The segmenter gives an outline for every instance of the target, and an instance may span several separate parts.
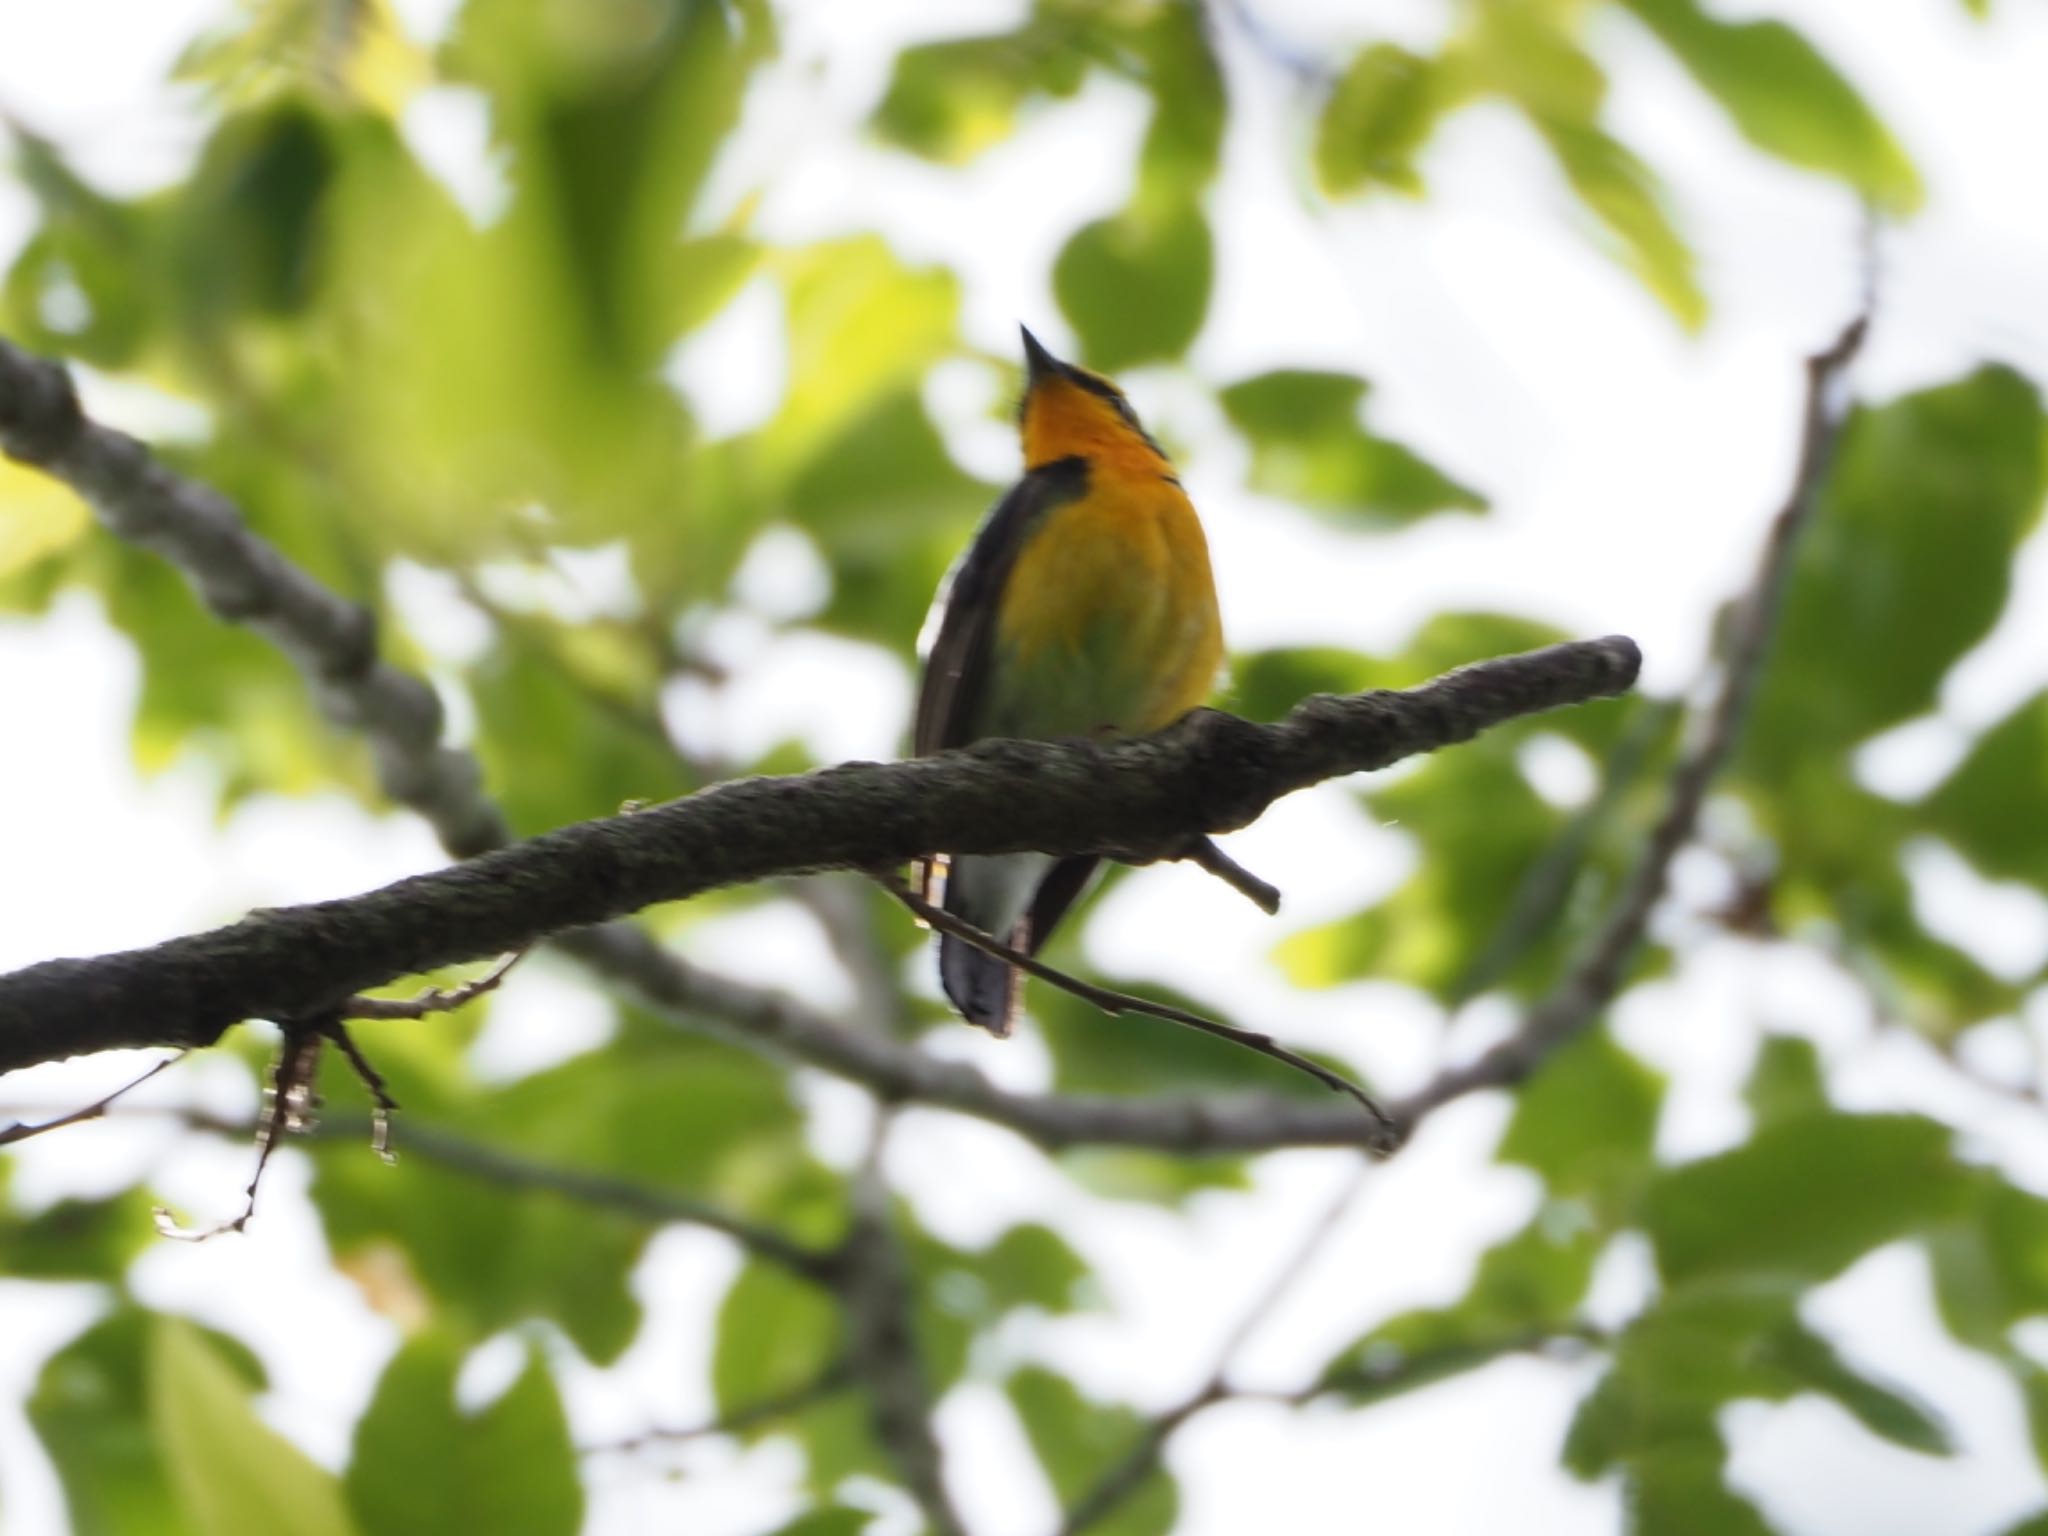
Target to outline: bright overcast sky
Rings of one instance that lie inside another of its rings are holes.
[[[1373,420],[1493,497],[1494,513],[1360,541],[1239,489],[1244,458],[1210,402],[1169,369],[1128,380],[1139,408],[1195,448],[1185,469],[1215,546],[1226,624],[1240,649],[1310,639],[1389,648],[1437,609],[1491,607],[1642,640],[1649,688],[1671,694],[1698,676],[1710,613],[1745,577],[1791,465],[1802,354],[1833,334],[1854,305],[1856,209],[1840,189],[1752,155],[1670,60],[1618,16],[1603,28],[1619,133],[1669,178],[1716,313],[1693,341],[1585,239],[1580,216],[1536,143],[1503,111],[1459,116],[1424,161],[1432,199],[1313,214],[1297,191],[1306,109],[1288,78],[1231,41],[1232,141],[1215,199],[1220,286],[1191,368],[1212,383],[1281,364],[1349,368],[1374,380]],[[371,818],[339,800],[247,807],[214,826],[207,769],[188,762],[141,783],[124,744],[136,667],[90,601],[68,598],[43,620],[0,619],[0,713],[16,742],[0,759],[0,967],[158,939],[262,903],[340,894],[440,862],[411,817]],[[790,241],[879,226],[907,256],[961,273],[970,341],[1006,350],[1018,320],[1064,340],[1047,274],[1070,231],[1123,200],[1145,108],[1135,92],[1100,79],[959,176],[875,147],[858,132],[898,44],[934,6],[800,5],[716,185],[734,201],[772,175],[759,230]],[[1921,165],[1933,197],[1922,217],[1884,242],[1881,316],[1857,387],[1882,396],[2000,358],[2048,380],[2048,210],[2039,165],[2048,130],[2048,11],[2007,0],[1980,26],[1953,0],[1793,0],[1775,5],[1865,88]],[[1616,1524],[1617,1496],[1554,1469],[1581,1374],[1517,1360],[1367,1415],[1232,1407],[1205,1417],[1175,1442],[1188,1532],[1591,1532]],[[1163,1406],[1197,1383],[1230,1325],[1352,1166],[1334,1153],[1270,1157],[1254,1194],[1198,1200],[1189,1219],[1086,1197],[1012,1137],[978,1122],[919,1112],[902,1123],[893,1170],[941,1235],[977,1242],[1017,1217],[1052,1215],[1101,1270],[1114,1310],[1038,1327],[1024,1342],[1101,1395]],[[1735,1479],[1791,1530],[1987,1536],[2044,1496],[2008,1379],[1940,1334],[1916,1254],[1883,1251],[1818,1293],[1810,1319],[1880,1375],[1911,1382],[1951,1418],[1967,1454],[1942,1462],[1885,1447],[1812,1400],[1732,1412]],[[1300,1000],[1264,958],[1277,935],[1352,909],[1404,877],[1409,846],[1336,789],[1286,802],[1235,844],[1290,897],[1278,930],[1209,880],[1159,869],[1124,882],[1092,936],[1095,958],[1124,973],[1168,975],[1297,1041],[1349,1049],[1395,1091],[1435,1063],[1434,1011],[1399,989],[1361,985]],[[1867,1057],[1860,1004],[1816,962],[1713,941],[1620,1013],[1624,1041],[1683,1078],[1663,1131],[1673,1155],[1725,1145],[1746,1123],[1733,1092],[1760,1024],[1808,1030],[1838,1062],[1858,1055],[1846,1094],[1972,1116],[1985,1146],[2048,1187],[2048,1134],[1946,1090],[1910,1044]],[[1485,1162],[1505,1106],[1472,1101],[1447,1112],[1371,1186],[1308,1281],[1251,1344],[1245,1377],[1289,1386],[1386,1310],[1455,1296],[1478,1246],[1527,1220],[1534,1182]],[[324,1261],[298,1162],[287,1157],[247,1238],[150,1252],[137,1278],[144,1296],[247,1337],[275,1368],[267,1413],[332,1465],[396,1335]],[[179,176],[199,143],[199,122],[161,78],[215,0],[0,0],[0,109],[62,142],[103,185],[130,192]],[[710,1303],[736,1266],[722,1241],[688,1232],[659,1240],[642,1270],[655,1321],[619,1368],[569,1371],[577,1431],[589,1439],[704,1415]],[[776,642],[721,718],[750,741],[803,721],[821,754],[895,752],[910,697],[900,672],[843,647]],[[2048,674],[2048,546],[2036,539],[2007,620],[1945,690],[1940,717],[1903,729],[1865,762],[1877,787],[1915,791]],[[693,1450],[684,1482],[599,1461],[591,1529],[744,1536],[792,1508],[793,1452]],[[31,1201],[111,1188],[151,1161],[166,1193],[200,1213],[227,1206],[247,1177],[240,1148],[179,1151],[150,1129],[92,1126],[22,1148],[15,1190]],[[17,1536],[57,1530],[55,1483],[17,1412],[42,1360],[91,1317],[86,1296],[0,1282],[0,1486]],[[1036,1536],[1055,1510],[993,1388],[963,1387],[941,1414],[961,1504],[977,1534]],[[739,430],[773,410],[782,382],[776,305],[752,292],[677,362],[673,375],[714,429]],[[1931,854],[1916,871],[1933,924],[2000,965],[2036,963],[2048,945],[2048,907]],[[526,1070],[600,1034],[603,1012],[567,973],[536,965],[509,986],[485,1047],[494,1070]],[[806,918],[774,908],[692,935],[728,966],[838,1001],[844,985]],[[413,105],[407,135],[476,215],[488,217],[497,187],[478,97],[439,90]],[[1361,17],[1426,45],[1448,8],[1438,0],[1250,0],[1276,34],[1336,47]],[[928,394],[964,462],[991,480],[1012,472],[1015,443],[985,415],[986,376],[969,365],[939,370]],[[90,405],[141,434],[192,429],[190,413],[138,389],[93,386]],[[958,1030],[942,1046],[1021,1086],[1044,1081],[1042,1053]],[[862,1096],[804,1078],[827,1151],[858,1145]],[[1648,1257],[1623,1245],[1604,1264],[1596,1304],[1621,1313],[1647,1284]],[[64,1102],[107,1066],[25,1073],[19,1093]],[[247,1105],[238,1071],[197,1064],[179,1090]],[[27,235],[27,200],[0,182],[0,259]],[[1021,4],[943,7],[951,30],[1007,26]],[[397,5],[423,38],[445,25],[449,3]],[[1548,766],[1562,797],[1586,777],[1566,752]],[[486,1394],[508,1361],[483,1359],[468,1385]],[[768,556],[763,587],[804,579]]]

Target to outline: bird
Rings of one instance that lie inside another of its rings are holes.
[[[941,583],[919,639],[922,674],[913,730],[913,754],[922,756],[993,737],[1097,740],[1158,730],[1203,702],[1215,685],[1223,655],[1222,631],[1206,533],[1175,469],[1114,382],[1058,358],[1020,326],[1027,375],[1018,411],[1024,476],[999,500]],[[944,910],[1027,955],[1037,952],[1098,872],[1099,858],[1020,854],[920,860],[918,871],[928,901],[942,877]],[[941,932],[938,967],[943,990],[963,1018],[1003,1038],[1013,1029],[1019,979],[1009,962]]]

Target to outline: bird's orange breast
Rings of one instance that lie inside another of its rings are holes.
[[[1004,734],[1045,736],[1141,733],[1159,728],[1204,700],[1212,688],[1222,655],[1221,630],[1207,545],[1199,519],[1184,492],[1153,459],[1138,473],[1118,473],[1123,466],[1091,459],[1088,493],[1050,513],[1018,553],[997,614],[992,728]]]

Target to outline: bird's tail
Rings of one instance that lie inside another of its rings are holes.
[[[949,999],[967,1020],[986,1029],[999,1038],[1009,1036],[1013,1027],[1017,988],[1017,973],[1009,964],[950,935],[940,935],[939,965],[942,984]]]
[[[1052,861],[1037,853],[991,857],[953,858],[945,875],[944,910],[1027,953],[1032,948],[1028,912],[1033,896]],[[940,976],[946,995],[967,1020],[1002,1038],[1011,1034],[1019,989],[1019,975],[1008,963],[953,936],[940,935]]]

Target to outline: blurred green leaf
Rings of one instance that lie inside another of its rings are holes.
[[[1362,378],[1336,373],[1284,370],[1260,375],[1224,389],[1218,396],[1232,422],[1250,439],[1254,451],[1249,483],[1262,492],[1338,514],[1345,524],[1382,525],[1402,523],[1431,512],[1448,509],[1485,510],[1486,499],[1453,480],[1405,447],[1367,431],[1361,424],[1361,405],[1368,386]]]
[[[1466,1295],[1451,1305],[1410,1310],[1380,1323],[1332,1359],[1322,1373],[1321,1386],[1364,1406],[1488,1365],[1506,1355],[1530,1349],[1566,1329],[1589,1287],[1599,1245],[1598,1234],[1585,1224],[1553,1221],[1549,1213],[1483,1252]]]
[[[1846,423],[1812,523],[1796,556],[1780,632],[1756,701],[1744,747],[1748,772],[1777,786],[1796,789],[1834,768],[1834,753],[1930,709],[1943,676],[1995,623],[2007,595],[2013,551],[2037,520],[2044,486],[2042,406],[2035,386],[2006,368],[1985,368],[1961,381],[1855,411]]]
[[[648,658],[645,675],[599,681],[585,673],[565,644],[577,632],[539,623],[499,628],[495,646],[468,675],[480,725],[475,745],[491,790],[518,834],[530,835],[580,820],[612,814],[627,800],[663,800],[685,787],[685,768],[662,732],[656,692],[656,664]],[[535,741],[574,742],[575,751],[534,752]]]
[[[294,92],[333,93],[393,115],[402,108],[412,88],[424,83],[429,67],[384,0],[356,0],[339,8],[323,0],[244,0],[231,20],[195,40],[176,63],[174,78],[203,85],[233,105],[261,104]]]
[[[812,1284],[770,1264],[750,1260],[734,1281],[718,1311],[711,1370],[713,1394],[721,1414],[732,1414],[807,1386],[823,1376],[841,1351],[842,1320],[835,1301]]]
[[[2048,692],[2033,696],[1981,736],[1968,755],[1922,805],[1924,824],[1948,838],[1980,872],[1991,878],[2023,880],[2048,888],[2048,827],[2037,813],[2043,785],[2048,783]]]
[[[196,172],[165,210],[170,279],[182,297],[180,321],[201,336],[220,334],[243,312],[282,322],[294,319],[310,304],[326,274],[323,263],[325,204],[337,173],[337,152],[322,117],[301,100],[289,98],[227,119],[208,141]]]
[[[1010,1375],[1007,1394],[1062,1506],[1071,1507],[1130,1452],[1144,1430],[1144,1421],[1132,1409],[1102,1405],[1087,1398],[1067,1379],[1041,1367],[1027,1365]],[[1104,1536],[1164,1536],[1173,1526],[1180,1505],[1175,1484],[1162,1468],[1148,1474],[1114,1512],[1090,1528]]]
[[[1630,1536],[1775,1536],[1754,1505],[1726,1485],[1721,1474],[1725,1450],[1716,1433],[1693,1443],[1683,1442],[1653,1449],[1632,1460],[1625,1483]]]
[[[1338,81],[1318,123],[1314,162],[1323,190],[1339,197],[1382,186],[1409,196],[1420,196],[1425,188],[1415,161],[1446,110],[1457,104],[1442,64],[1391,43],[1378,43],[1359,52]]]
[[[1693,0],[1624,0],[1722,105],[1741,132],[1757,147],[1788,162],[1841,178],[1877,206],[1895,213],[1909,213],[1921,203],[1924,191],[1909,159],[1855,89],[1801,34],[1776,19],[1727,23],[1709,15]]]
[[[1081,227],[1060,252],[1053,273],[1054,290],[1062,311],[1081,339],[1083,357],[1090,367],[1112,373],[1141,364],[1178,358],[1193,341],[1206,313],[1213,277],[1213,243],[1207,219],[1196,203],[1176,200],[1157,207],[1134,207]]]
[[[1955,1448],[1949,1432],[1935,1410],[1909,1392],[1876,1381],[1852,1368],[1826,1339],[1794,1323],[1778,1330],[1770,1339],[1763,1355],[1770,1365],[1789,1374],[1798,1383],[1835,1401],[1871,1432],[1906,1449],[1937,1456],[1952,1455]]]
[[[1590,1031],[1554,1054],[1516,1096],[1515,1112],[1496,1154],[1501,1161],[1526,1166],[1540,1174],[1554,1195],[1593,1199],[1611,1219],[1630,1202],[1650,1172],[1663,1086],[1662,1078],[1617,1044],[1605,1030]]]
[[[1671,219],[1662,185],[1651,169],[1627,147],[1595,124],[1563,118],[1538,116],[1534,122],[1574,191],[1615,240],[1617,256],[1687,330],[1697,331],[1706,321],[1708,304],[1696,274],[1693,255]]]
[[[1827,1113],[1830,1108],[1819,1053],[1811,1041],[1803,1037],[1783,1034],[1765,1036],[1743,1095],[1760,1127]]]
[[[897,55],[889,88],[875,114],[875,126],[885,138],[928,159],[963,164],[1011,133],[1018,108],[1036,92],[1067,98],[1078,89],[1089,62],[1088,51],[1076,45],[1084,38],[1088,18],[1080,9],[1049,5],[1039,8],[1024,26],[1011,32],[943,41],[911,47]]]
[[[1499,944],[1511,914],[1522,923],[1519,890],[1569,825],[1566,814],[1539,796],[1523,772],[1519,751],[1531,732],[1550,729],[1602,757],[1615,747],[1625,716],[1618,707],[1595,706],[1493,731],[1454,752],[1438,753],[1385,788],[1368,790],[1365,800],[1373,815],[1417,840],[1420,855],[1415,873],[1389,897],[1364,911],[1294,934],[1276,947],[1275,957],[1298,986],[1331,986],[1362,977],[1406,981],[1448,999],[1463,997],[1486,959],[1485,985],[1506,984],[1524,993],[1547,982],[1563,956],[1562,931],[1556,921],[1581,885],[1635,857],[1629,841],[1577,850],[1561,874],[1565,889],[1547,903],[1507,956]],[[1466,662],[1551,644],[1562,636],[1543,625],[1499,615],[1446,613],[1433,617],[1400,655],[1390,659],[1351,657],[1327,650],[1248,657],[1240,667],[1237,699],[1254,715],[1278,714],[1299,701],[1300,689],[1406,687]]]
[[[2048,1200],[1998,1179],[1985,1179],[1973,1220],[1937,1233],[1929,1243],[1937,1301],[1945,1326],[1961,1341],[1996,1355],[2009,1348],[2008,1331],[2019,1321],[2048,1314]]]
[[[919,1357],[933,1395],[944,1394],[966,1370],[973,1341],[1017,1309],[1029,1307],[1048,1314],[1068,1313],[1085,1304],[1079,1292],[1088,1272],[1084,1263],[1057,1233],[1039,1224],[1012,1226],[999,1239],[978,1252],[959,1249],[913,1227],[910,1248],[918,1301]]]
[[[0,1206],[0,1254],[5,1256],[5,1274],[11,1278],[121,1281],[130,1263],[154,1240],[153,1203],[145,1189],[132,1188],[105,1199],[63,1199],[32,1215],[19,1215]],[[4,1188],[8,1165],[0,1162],[0,1188]]]
[[[181,1320],[159,1317],[152,1327],[146,1359],[148,1415],[173,1489],[198,1536],[348,1536],[356,1530],[345,1509],[337,1480],[263,1423],[251,1406],[247,1384],[197,1329]]]
[[[1948,1130],[1932,1121],[1911,1116],[1822,1114],[1762,1127],[1748,1142],[1730,1151],[1677,1167],[1657,1178],[1647,1193],[1643,1211],[1662,1274],[1671,1285],[1702,1277],[1749,1273],[1809,1284],[1825,1280],[1870,1250],[1961,1214],[1971,1195],[1969,1175],[1951,1158]]]
[[[812,1165],[797,1139],[786,1081],[771,1066],[733,1047],[672,1036],[630,1038],[490,1092],[422,1077],[367,1032],[362,1036],[406,1107],[444,1131],[540,1164],[610,1176],[724,1205],[742,1214],[767,1212],[811,1191]],[[336,1251],[351,1256],[389,1243],[401,1250],[441,1323],[473,1340],[537,1316],[554,1322],[594,1361],[614,1360],[638,1330],[642,1308],[627,1283],[652,1226],[644,1216],[411,1158],[401,1179],[353,1145],[317,1145],[315,1198]],[[344,1105],[360,1097],[352,1085],[334,1084],[330,1096]]]
[[[386,1536],[440,1536],[459,1531],[491,1532],[493,1536],[572,1536],[581,1526],[583,1495],[566,1418],[552,1379],[540,1354],[529,1345],[525,1366],[509,1388],[486,1408],[466,1414],[456,1406],[456,1383],[465,1355],[463,1341],[446,1332],[429,1331],[406,1342],[389,1364],[358,1427],[345,1485],[350,1505],[365,1530]]]
[[[158,1320],[132,1304],[122,1304],[49,1358],[26,1404],[26,1413],[60,1480],[73,1536],[215,1536],[195,1521],[174,1492],[164,1444],[154,1431],[147,1402],[149,1370],[144,1361]],[[223,1366],[243,1389],[263,1386],[262,1369],[246,1348],[222,1336],[209,1334]]]

